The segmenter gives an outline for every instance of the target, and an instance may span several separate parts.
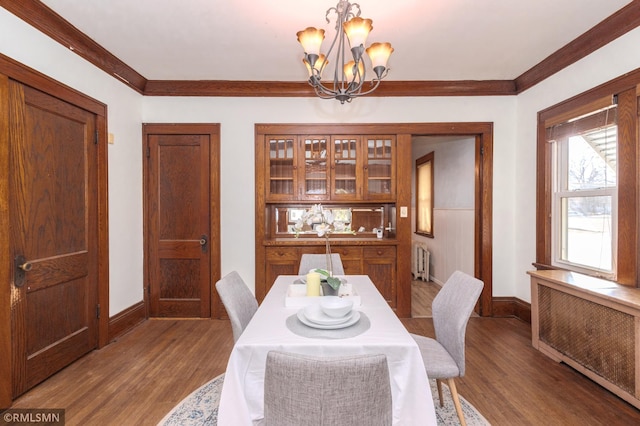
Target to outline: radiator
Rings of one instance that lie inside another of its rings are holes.
[[[429,272],[430,253],[426,245],[427,244],[414,242],[412,246],[412,272],[414,279],[419,279],[425,281],[429,281]]]

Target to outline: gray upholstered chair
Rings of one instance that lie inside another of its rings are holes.
[[[392,425],[392,400],[389,373],[386,355],[364,355],[345,357],[322,358],[276,351],[270,351],[267,356],[264,385],[264,418],[266,426],[311,426],[316,425],[351,426],[355,425],[372,426]]]
[[[441,380],[447,381],[461,425],[465,426],[465,422],[455,384],[454,378],[464,376],[465,370],[465,341],[466,327],[470,316],[484,286],[483,282],[471,276],[459,271],[455,271],[446,282],[433,300],[432,307],[432,313],[435,331],[435,339],[412,334],[420,349],[429,379],[436,379],[440,405],[443,406],[442,388]]]
[[[240,336],[258,308],[258,304],[256,299],[240,276],[236,271],[232,271],[220,279],[216,284],[216,288],[230,319],[234,340],[237,341]]]
[[[328,270],[327,259],[326,254],[302,254],[299,269],[299,275],[307,274],[310,270],[316,268]],[[345,275],[344,270],[340,255],[336,253],[331,253],[331,261],[333,269],[333,275]]]

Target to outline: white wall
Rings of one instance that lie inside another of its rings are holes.
[[[254,172],[253,168],[254,142],[254,124],[259,123],[346,123],[445,122],[494,122],[494,203],[511,204],[513,197],[513,163],[515,128],[515,97],[492,97],[396,98],[361,98],[347,104],[311,98],[242,98],[146,97],[144,101],[143,122],[183,122],[204,121],[221,123],[221,186],[222,274],[236,269],[252,287],[255,267],[254,250]],[[502,294],[514,294],[512,262],[505,262],[494,269],[494,287]],[[513,253],[513,232],[494,234],[494,256],[504,259]],[[494,221],[501,224],[501,230],[513,227],[513,213],[511,208],[494,208]]]
[[[525,272],[533,269],[532,264],[535,260],[535,187],[537,112],[570,98],[640,67],[640,55],[636,54],[640,41],[640,28],[637,28],[611,43],[554,75],[518,96],[517,101],[517,135],[514,141],[516,148],[514,162],[518,164],[514,174],[515,188],[515,195],[512,205],[515,215],[515,246],[510,261],[514,262],[515,272],[513,288],[516,292],[509,294],[530,302],[529,276]]]
[[[143,97],[120,82],[87,62],[74,53],[40,33],[0,7],[0,53],[20,62],[101,102],[108,105],[108,131],[115,135],[115,143],[108,146],[109,210],[110,315],[114,315],[141,300],[143,295],[142,281],[143,275],[142,195],[142,177],[141,118]]]
[[[253,148],[255,123],[307,123],[494,122],[494,193],[493,274],[494,296],[514,296],[530,301],[527,271],[535,259],[535,169],[536,115],[538,111],[640,66],[640,55],[631,55],[640,43],[640,28],[631,32],[517,97],[478,97],[362,98],[341,106],[338,102],[309,98],[257,98],[143,97],[32,28],[0,7],[0,53],[38,70],[108,105],[109,132],[115,134],[115,144],[109,146],[110,316],[142,300],[142,175],[141,122],[221,122],[221,171],[222,273],[237,269],[253,287],[254,255],[253,215],[254,194]]]

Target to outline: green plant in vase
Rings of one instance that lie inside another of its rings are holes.
[[[321,276],[321,281],[326,281],[329,286],[335,291],[333,292],[337,292],[341,284],[341,280],[337,277],[332,276],[332,275],[329,270],[321,269],[315,269],[315,272],[319,273]]]

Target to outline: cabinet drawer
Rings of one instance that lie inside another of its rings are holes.
[[[347,247],[341,246],[343,247],[331,247],[331,252],[340,254],[342,260],[361,260],[363,252],[361,247]]]
[[[377,257],[386,258],[390,257],[395,258],[396,254],[396,248],[393,246],[379,246],[375,247],[368,247],[364,248],[363,253],[365,259],[369,258],[373,258]]]
[[[272,261],[277,260],[298,261],[298,253],[297,249],[293,248],[266,248],[266,259]]]

